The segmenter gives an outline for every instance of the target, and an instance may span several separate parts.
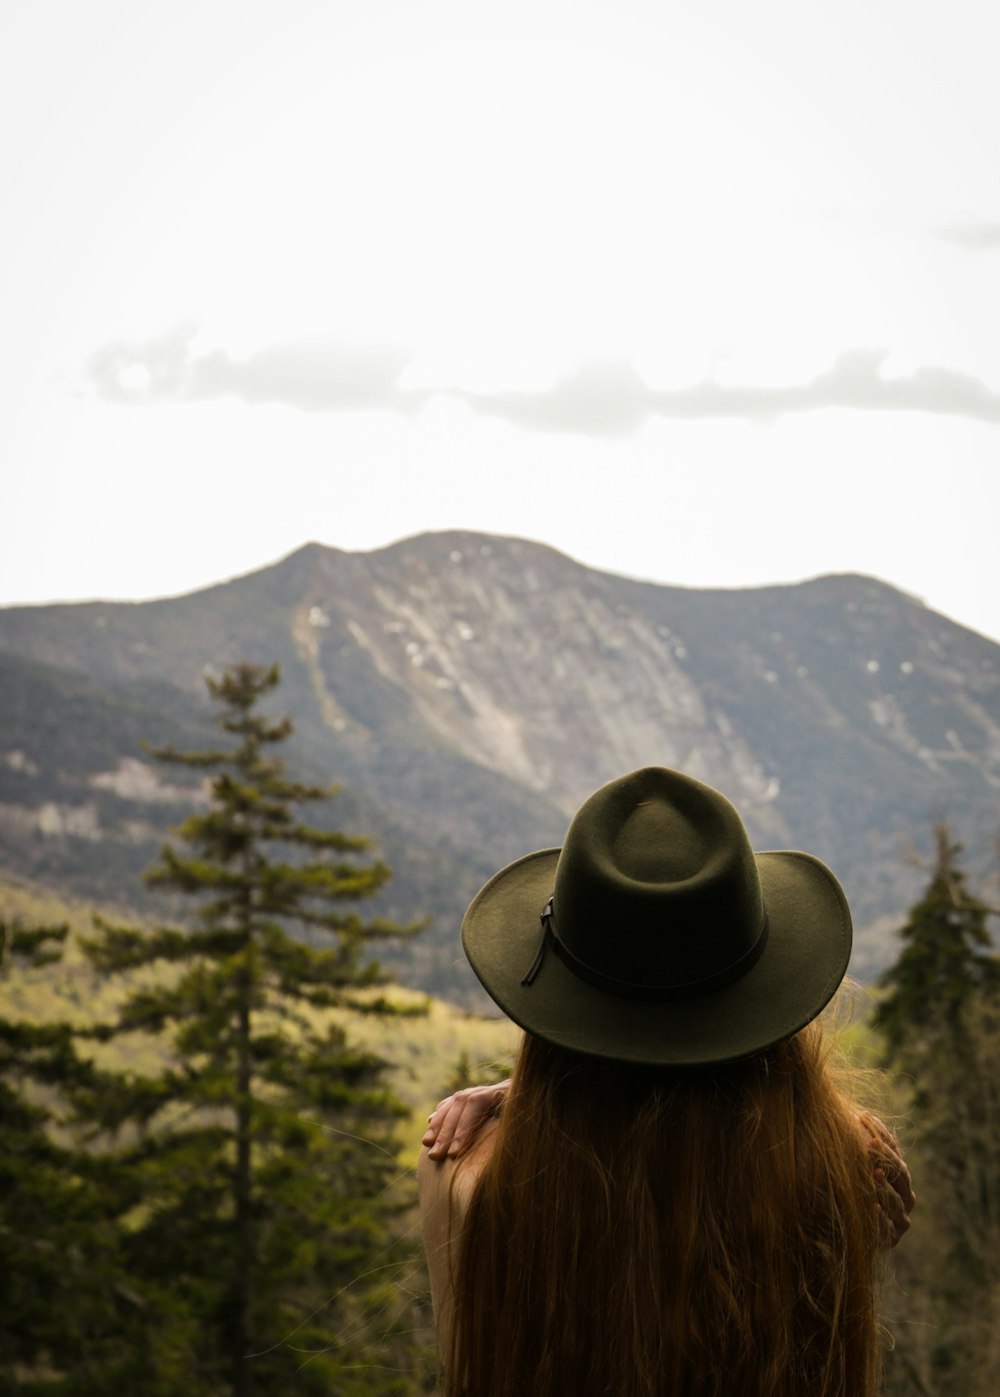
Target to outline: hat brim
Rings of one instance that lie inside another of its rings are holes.
[[[500,870],[480,891],[468,908],[462,927],[463,944],[471,966],[491,998],[518,1026],[554,1044],[599,1057],[652,1065],[703,1065],[740,1059],[791,1036],[817,1016],[833,996],[846,971],[852,942],[850,913],[844,893],[830,871],[814,856],[790,850],[755,854],[768,922],[768,939],[761,957],[740,980],[697,997],[651,1001],[625,998],[585,982],[549,947],[531,985],[521,983],[541,946],[541,911],[551,894],[560,850],[551,848],[526,856]]]

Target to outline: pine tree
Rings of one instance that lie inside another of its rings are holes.
[[[0,1317],[0,1391],[32,1397],[80,1397],[106,1390],[101,1356],[118,1347],[128,1324],[129,1303],[113,1225],[123,1197],[108,1163],[77,1148],[69,1129],[74,1092],[93,1088],[99,1074],[76,1050],[72,1026],[64,1022],[35,1023],[0,1015]],[[8,986],[14,977],[59,961],[68,932],[67,926],[27,928],[0,922],[0,969]]]
[[[889,1393],[959,1392],[975,1397],[995,1393],[1000,1383],[1000,1359],[994,1338],[1000,1318],[1000,1083],[995,1066],[1000,1055],[1000,960],[994,952],[989,929],[990,907],[970,892],[959,860],[962,851],[943,824],[935,829],[935,857],[928,885],[900,931],[902,951],[879,982],[886,992],[877,1009],[876,1024],[883,1037],[886,1063],[896,1068],[907,1093],[914,1137],[911,1160],[920,1206],[914,1226],[915,1247],[907,1239],[895,1264],[902,1288],[915,1310],[889,1361]]]
[[[145,1194],[126,1238],[126,1255],[151,1316],[170,1315],[177,1343],[156,1362],[173,1364],[174,1390],[194,1394],[273,1392],[364,1394],[413,1391],[404,1369],[415,1366],[405,1338],[390,1206],[384,1196],[397,1168],[396,1124],[403,1110],[383,1082],[381,1060],[352,1046],[331,1011],[348,1005],[388,1014],[389,1006],[371,991],[383,978],[363,957],[372,939],[401,932],[388,922],[363,922],[354,904],[379,890],[389,873],[382,863],[361,861],[368,840],[303,824],[300,809],[333,793],[290,778],[271,750],[292,733],[290,720],[269,718],[259,706],[279,683],[279,669],[240,664],[208,683],[228,745],[196,752],[155,750],[156,758],[209,775],[208,806],[187,817],[147,877],[151,885],[193,898],[199,907],[191,930],[143,930],[103,924],[87,951],[101,972],[145,975],[105,1035],[166,1034],[174,1059],[158,1077],[127,1074],[89,1100],[94,1127],[123,1141]]]
[[[876,1020],[891,1061],[906,1056],[907,1049],[930,1033],[945,1033],[957,1048],[965,1032],[968,1006],[1000,987],[1000,971],[987,924],[991,909],[968,890],[965,874],[958,862],[963,847],[954,841],[946,824],[935,827],[935,860],[929,885],[898,933],[903,945],[895,963],[884,973],[879,983],[886,993],[879,1001]]]

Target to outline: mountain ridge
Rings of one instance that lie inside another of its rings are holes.
[[[884,937],[866,938],[865,927],[901,913],[914,890],[914,874],[900,863],[900,848],[950,814],[975,863],[984,865],[1000,819],[1000,647],[878,579],[847,573],[754,589],[679,588],[602,572],[530,540],[455,530],[414,536],[369,552],[346,552],[310,542],[269,566],[179,597],[132,603],[94,602],[0,609],[0,732],[0,865],[107,898],[80,854],[83,840],[96,866],[133,829],[132,857],[119,859],[121,878],[156,842],[134,833],[139,824],[162,833],[165,807],[152,800],[136,732],[158,745],[172,723],[177,746],[201,742],[208,727],[203,672],[241,658],[283,666],[277,705],[296,719],[298,764],[344,782],[337,821],[379,833],[397,873],[389,904],[407,920],[424,909],[436,917],[406,972],[430,989],[454,988],[457,921],[477,883],[506,860],[561,840],[569,814],[596,785],[638,765],[673,765],[709,781],[735,800],[758,847],[805,846],[834,867],[847,887],[862,930],[856,969],[870,975],[888,958]],[[38,742],[46,726],[67,726],[90,755],[74,763],[59,744]],[[124,713],[116,747],[110,712]]]

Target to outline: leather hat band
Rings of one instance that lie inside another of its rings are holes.
[[[653,985],[622,980],[600,971],[577,958],[568,948],[558,934],[551,896],[541,912],[542,935],[538,950],[531,966],[521,981],[521,986],[530,987],[540,971],[547,947],[551,944],[553,951],[578,978],[597,988],[628,999],[652,1001],[684,1000],[723,988],[739,979],[748,972],[760,957],[767,943],[768,923],[766,913],[754,943],[737,960],[710,976],[681,984]]]

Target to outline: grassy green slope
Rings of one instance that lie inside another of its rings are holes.
[[[389,1033],[384,1016],[344,1011],[336,1013],[353,1040],[388,1059],[391,1084],[413,1115],[404,1128],[404,1164],[415,1162],[424,1119],[455,1075],[459,1060],[464,1058],[475,1074],[504,1073],[516,1040],[516,1032],[506,1020],[465,1013],[450,1004],[395,985],[385,995],[405,1011],[392,1021]],[[69,924],[70,934],[62,963],[0,979],[0,1015],[37,1022],[67,1020],[82,1026],[113,1017],[128,985],[121,977],[101,978],[84,957],[79,940],[92,930],[95,909],[82,902],[65,899],[37,887],[0,881],[0,919],[28,926]],[[137,1035],[94,1049],[107,1066],[152,1072],[170,1057],[165,1043]],[[148,978],[171,972],[145,971]]]

